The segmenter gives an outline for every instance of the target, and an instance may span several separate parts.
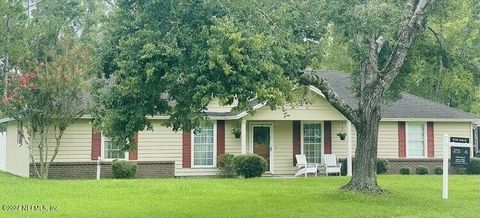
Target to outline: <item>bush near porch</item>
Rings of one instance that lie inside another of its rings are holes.
[[[258,155],[254,154],[245,154],[234,156],[236,155],[226,153],[218,156],[217,159],[217,166],[219,170],[219,176],[226,178],[231,178],[241,176],[239,177],[248,178],[261,177],[266,170],[267,164],[266,160],[262,157]]]
[[[454,175],[450,176],[450,195],[447,201],[441,200],[441,176],[430,175],[418,176],[382,175],[378,176],[380,186],[387,190],[386,194],[379,196],[367,196],[362,194],[339,191],[339,187],[348,182],[348,177],[316,177],[288,179],[269,178],[243,179],[197,178],[175,179],[89,180],[48,180],[28,179],[16,177],[8,174],[0,173],[0,204],[5,205],[50,205],[58,207],[58,211],[35,212],[31,211],[24,212],[0,210],[0,217],[123,217],[127,216],[164,217],[315,217],[394,217],[398,216],[411,217],[478,217],[480,213],[479,203],[480,195],[480,176],[466,176]]]

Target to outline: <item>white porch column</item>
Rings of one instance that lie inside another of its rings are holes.
[[[246,120],[242,118],[241,123],[241,154],[246,154],[247,148],[246,150],[247,136],[247,124]]]
[[[352,125],[350,121],[348,119],[347,121],[347,176],[352,176]]]

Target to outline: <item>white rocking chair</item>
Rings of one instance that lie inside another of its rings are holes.
[[[341,168],[342,164],[341,163],[337,163],[336,155],[334,154],[324,154],[322,160],[322,166],[326,167],[325,168],[325,174],[327,177],[329,173],[338,173],[339,177],[341,174]]]
[[[315,176],[318,176],[318,163],[307,163],[306,156],[304,155],[295,155],[297,162],[297,168],[298,170],[295,176],[298,176],[304,174],[305,177],[307,177],[307,174],[310,173],[315,173]]]

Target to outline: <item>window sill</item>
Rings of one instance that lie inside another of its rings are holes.
[[[214,169],[218,167],[214,166],[193,166],[190,168],[195,169]]]
[[[430,157],[422,156],[409,156],[405,158],[409,159],[427,159]]]
[[[125,158],[123,159],[103,159],[102,157],[101,161],[104,162],[113,162],[115,160],[123,161],[127,161],[129,160]]]

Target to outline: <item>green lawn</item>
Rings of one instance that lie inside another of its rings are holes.
[[[311,217],[315,216],[346,217],[388,217],[395,216],[418,217],[480,217],[480,176],[450,176],[450,197],[448,201],[441,200],[441,176],[379,176],[379,183],[389,193],[379,196],[367,196],[362,194],[338,191],[338,187],[347,182],[347,177],[328,177],[285,179],[264,178],[247,180],[237,179],[155,179],[143,180],[59,181],[43,181],[35,179],[26,179],[0,173],[0,205],[32,204],[37,205],[52,205],[58,207],[58,211],[26,211],[21,212],[0,210],[0,215],[5,217],[20,216],[36,217],[41,216],[58,216],[63,217],[78,216],[87,217],[138,216],[157,217],[163,216],[240,217],[250,216],[257,217],[297,217],[302,216]]]

